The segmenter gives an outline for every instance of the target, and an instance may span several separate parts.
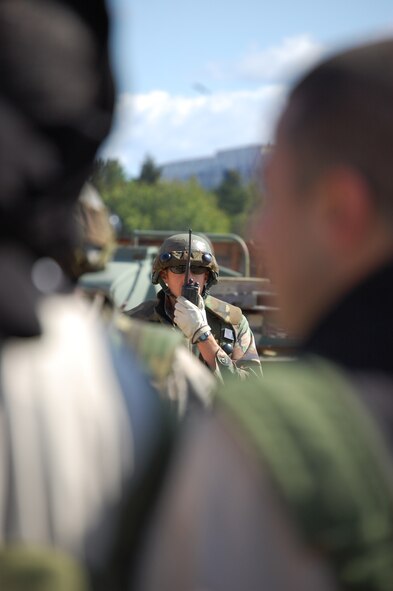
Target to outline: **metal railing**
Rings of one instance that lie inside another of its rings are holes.
[[[219,242],[233,242],[239,245],[242,255],[242,259],[243,274],[245,277],[250,276],[250,254],[246,243],[239,235],[232,233],[208,233],[196,232],[200,235],[207,237],[210,241]],[[159,238],[164,240],[166,238],[172,235],[180,233],[179,231],[155,230],[133,230],[132,235],[135,246],[139,246],[139,238],[154,239]]]

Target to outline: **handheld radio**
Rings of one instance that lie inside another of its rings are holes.
[[[182,296],[197,306],[198,304],[199,283],[193,281],[193,279],[189,277],[190,273],[191,261],[191,251],[192,235],[192,231],[193,230],[189,229],[189,238],[188,255],[186,267],[186,271],[185,280],[182,289]]]

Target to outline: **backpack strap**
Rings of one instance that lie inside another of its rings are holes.
[[[298,530],[307,543],[326,555],[336,573],[339,584],[349,590],[386,591],[393,588],[393,515],[392,458],[376,424],[360,401],[348,377],[335,366],[320,359],[314,358],[307,361],[275,365],[264,380],[243,382],[241,396],[236,385],[219,393],[219,400],[224,409],[235,417],[252,442],[264,466],[269,468],[273,481],[292,514]]]
[[[207,309],[217,316],[226,323],[233,325],[236,325],[240,323],[242,318],[242,312],[240,308],[210,295],[208,295],[205,301],[205,305]]]

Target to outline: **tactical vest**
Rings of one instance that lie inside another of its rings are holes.
[[[263,381],[251,380],[243,385],[240,397],[237,384],[218,393],[223,408],[233,416],[247,434],[263,463],[264,468],[268,466],[273,483],[289,509],[301,538],[325,557],[335,573],[339,587],[347,590],[388,591],[393,590],[393,465],[392,458],[376,424],[359,400],[348,377],[331,364],[314,357],[308,361],[276,365]]]
[[[207,296],[205,303],[206,309],[207,319],[213,335],[218,344],[226,351],[228,345],[233,347],[236,337],[234,326],[240,323],[242,318],[242,313],[241,309],[211,296]],[[163,303],[163,292],[159,292],[158,296],[158,300],[148,300],[125,314],[133,318],[153,323],[164,323],[162,324],[173,326],[164,314]]]
[[[228,303],[211,296],[207,296],[205,304],[206,307],[207,319],[211,328],[213,336],[222,349],[231,356],[231,353],[229,347],[233,347],[236,340],[236,333],[234,327],[240,323],[242,316],[241,309]]]

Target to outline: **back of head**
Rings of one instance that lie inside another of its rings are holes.
[[[340,298],[393,258],[393,177],[391,173],[391,155],[393,151],[393,43],[392,39],[363,45],[340,53],[325,60],[304,76],[293,88],[278,126],[275,149],[267,167],[267,184],[270,198],[266,200],[259,230],[269,275],[278,290],[282,318],[287,329],[303,339]]]
[[[325,61],[305,76],[294,88],[290,94],[288,108],[283,119],[285,137],[295,147],[299,163],[299,183],[306,183],[331,165],[350,166],[362,175],[372,191],[377,206],[393,219],[393,177],[391,173],[391,155],[393,151],[393,40],[390,39],[361,46],[341,53]]]
[[[2,81],[0,96],[0,273],[3,288],[0,292],[0,333],[4,335],[21,335],[38,334],[39,328],[34,312],[36,291],[31,279],[33,263],[40,257],[50,257],[62,263],[72,254],[73,206],[90,171],[97,148],[109,131],[113,110],[114,92],[108,57],[108,22],[104,1],[87,0],[83,2],[72,0],[4,0],[0,5],[0,74]]]

